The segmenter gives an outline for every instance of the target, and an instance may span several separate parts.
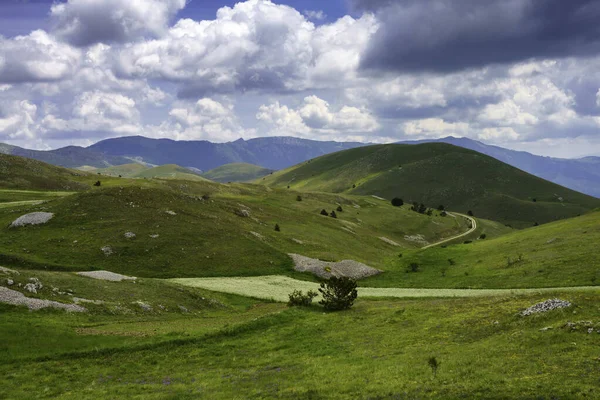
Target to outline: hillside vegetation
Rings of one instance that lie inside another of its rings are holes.
[[[232,182],[247,182],[261,178],[275,171],[272,170],[255,165],[246,163],[231,163],[216,168],[202,174],[202,176],[210,180],[223,183]]]
[[[273,174],[261,182],[273,187],[290,187],[296,190],[317,191],[380,196],[389,199],[400,196],[405,202],[420,202],[432,207],[443,205],[448,209],[465,213],[471,210],[478,216],[521,228],[583,214],[600,205],[600,200],[562,187],[524,172],[485,155],[466,149],[442,143],[415,145],[380,145],[357,148],[323,156]]]
[[[147,180],[102,177],[103,184],[88,191],[50,200],[42,204],[0,208],[0,226],[4,226],[0,241],[0,264],[31,268],[45,267],[56,270],[91,270],[104,269],[138,276],[157,277],[180,277],[294,274],[288,252],[329,261],[352,259],[378,268],[402,248],[414,248],[467,231],[466,219],[423,215],[410,211],[408,206],[394,207],[388,202],[369,197],[303,193],[282,189],[273,190],[263,186],[240,184],[224,185],[212,182],[168,179]],[[52,212],[56,215],[48,224],[12,229],[7,227],[19,216],[32,211]],[[323,208],[329,213],[336,210],[337,218],[321,215]],[[135,238],[125,238],[127,232],[135,233]],[[19,196],[19,200],[35,200],[30,197]],[[20,195],[11,191],[6,197]],[[280,231],[273,229],[278,223]]]

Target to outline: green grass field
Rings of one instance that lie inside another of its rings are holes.
[[[565,188],[536,177],[489,157],[473,151],[441,143],[416,145],[402,145],[396,144],[367,146],[322,156],[268,176],[259,182],[275,187],[290,187],[297,190],[376,195],[389,199],[400,197],[406,202],[421,202],[433,208],[443,205],[448,209],[464,213],[471,209],[477,216],[521,228],[579,215],[600,206],[600,200]]]

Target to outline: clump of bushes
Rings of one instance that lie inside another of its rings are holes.
[[[400,198],[396,197],[391,200],[391,204],[396,207],[400,207],[400,206],[404,205],[404,201]]]
[[[310,290],[305,294],[300,290],[294,290],[289,296],[289,300],[287,304],[289,307],[298,306],[302,306],[306,307],[311,305],[314,298],[319,295],[315,292]]]
[[[325,216],[329,216],[329,213],[324,209],[322,209],[320,213],[321,215]]]
[[[355,280],[345,277],[337,277],[333,276],[326,281],[321,283],[319,290],[323,298],[319,303],[327,310],[334,311],[344,310],[351,308],[357,297],[357,285]]]

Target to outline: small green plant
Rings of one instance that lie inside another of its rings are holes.
[[[299,194],[298,196],[297,194],[296,201],[302,201],[302,198]]]
[[[414,262],[409,265],[407,272],[418,272],[420,267],[418,263],[417,263]]]
[[[456,264],[455,259],[454,261],[451,257],[450,259],[449,257],[448,262],[450,265],[454,265]]]
[[[441,364],[441,362],[439,362],[435,356],[431,356],[428,360],[428,364],[432,371],[434,378],[435,379],[437,375],[437,372]]]
[[[319,290],[323,298],[319,303],[324,306],[325,309],[331,311],[337,311],[351,308],[357,297],[357,285],[355,280],[345,277],[337,277],[333,276],[326,281],[321,283]]]
[[[278,232],[280,232],[280,226],[277,224],[275,224],[274,230]]]
[[[506,267],[510,267],[517,264],[521,263],[525,261],[524,258],[523,254],[519,254],[516,258],[507,257]]]
[[[301,306],[306,307],[311,305],[314,298],[319,295],[315,292],[310,290],[305,294],[300,290],[295,290],[289,294],[289,300],[287,304],[290,307],[297,306]]]

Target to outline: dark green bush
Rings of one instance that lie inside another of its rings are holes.
[[[322,209],[320,213],[320,214],[325,216],[329,216],[329,213],[324,209]]]
[[[333,276],[325,282],[321,283],[319,290],[323,298],[319,303],[327,310],[334,311],[348,309],[352,306],[357,296],[357,285],[355,280],[345,277],[337,277]]]
[[[289,294],[289,300],[287,304],[289,307],[296,306],[311,306],[313,299],[319,295],[315,291],[310,290],[305,294],[299,290],[295,290]]]
[[[396,197],[392,199],[391,204],[394,206],[398,207],[403,205],[404,203],[404,201],[400,198]]]
[[[280,232],[280,226],[277,224],[275,224],[274,230],[278,232]]]

